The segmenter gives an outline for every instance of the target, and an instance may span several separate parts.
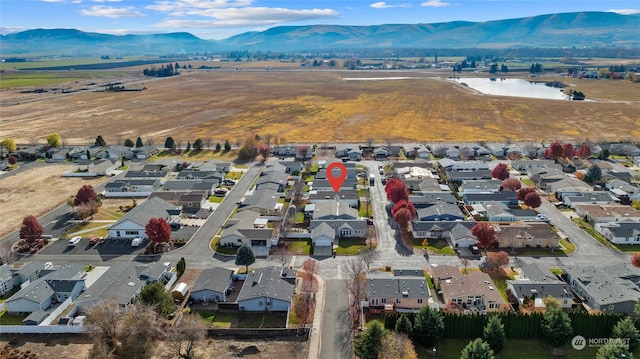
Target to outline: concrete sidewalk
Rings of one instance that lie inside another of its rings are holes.
[[[314,317],[309,337],[309,350],[308,359],[316,359],[320,358],[321,348],[321,342],[322,326],[325,298],[325,288],[326,284],[323,278],[319,275],[315,275],[315,278],[318,284],[318,289],[315,297],[316,301],[314,313]]]

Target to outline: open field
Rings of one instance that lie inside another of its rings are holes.
[[[185,143],[200,138],[211,138],[215,141],[242,139],[252,133],[271,134],[296,142],[342,142],[363,141],[370,137],[376,141],[428,141],[529,140],[573,139],[610,140],[640,138],[640,102],[636,96],[640,91],[640,85],[625,81],[608,81],[566,80],[573,83],[590,98],[601,98],[605,101],[593,102],[530,99],[480,95],[467,88],[435,76],[447,76],[449,71],[440,73],[402,72],[310,71],[306,70],[266,71],[257,69],[240,71],[217,70],[209,71],[187,71],[179,76],[144,83],[148,90],[137,92],[88,92],[62,96],[35,94],[37,101],[3,107],[3,137],[12,137],[19,143],[29,143],[35,137],[42,142],[49,133],[58,132],[70,143],[85,143],[101,134],[108,143],[114,143],[117,137],[151,139],[160,145],[168,135]],[[343,81],[342,77],[412,77],[404,80],[368,81]],[[609,95],[614,90],[617,97]]]
[[[24,217],[30,215],[38,217],[46,213],[69,199],[71,195],[75,195],[82,185],[88,184],[94,186],[107,178],[94,178],[90,179],[74,178],[65,178],[61,177],[62,172],[71,169],[73,165],[44,164],[15,174],[10,173],[0,176],[0,217],[3,223],[0,227],[0,238],[19,228]]]

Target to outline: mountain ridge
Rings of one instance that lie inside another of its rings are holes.
[[[624,15],[608,12],[574,12],[481,22],[459,21],[410,24],[386,24],[361,26],[333,25],[277,26],[265,30],[241,33],[222,40],[207,40],[199,38],[187,32],[115,35],[69,29],[36,29],[0,36],[0,49],[4,56],[19,56],[28,54],[87,55],[154,55],[188,53],[211,53],[236,50],[263,51],[288,51],[399,48],[506,48],[529,47],[640,47],[637,31],[640,27],[640,15]]]

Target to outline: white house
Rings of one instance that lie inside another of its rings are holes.
[[[291,306],[294,293],[294,284],[288,281],[283,278],[283,270],[277,267],[265,267],[249,272],[239,293],[237,300],[240,311],[263,312],[288,312]]]
[[[145,228],[151,218],[163,218],[168,222],[172,222],[180,218],[182,207],[171,203],[157,197],[146,200],[132,209],[115,223],[108,228],[109,238],[127,238],[132,239],[136,237],[148,238],[145,232]]]
[[[196,301],[203,302],[223,302],[227,300],[227,293],[231,287],[233,275],[233,271],[225,268],[216,267],[214,268],[206,269],[201,273],[191,291],[191,298]]]

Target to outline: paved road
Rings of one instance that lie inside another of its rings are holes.
[[[345,294],[346,290],[343,284],[343,280],[326,280],[326,285],[325,300],[327,300],[323,315],[320,357],[320,359],[348,359],[352,358],[352,347],[350,327],[350,321],[348,311],[348,300]]]

